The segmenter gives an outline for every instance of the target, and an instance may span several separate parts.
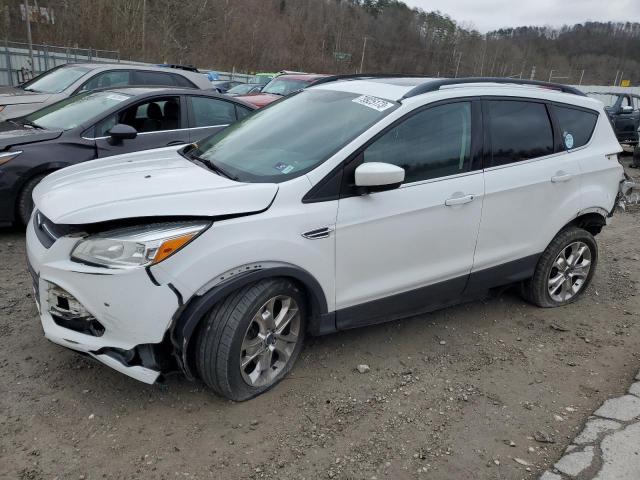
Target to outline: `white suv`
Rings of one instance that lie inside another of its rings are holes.
[[[196,145],[139,152],[73,166],[49,175],[34,191],[35,210],[27,230],[28,257],[45,334],[52,342],[86,353],[121,372],[148,383],[173,370],[201,379],[217,393],[235,400],[248,399],[275,385],[293,366],[307,334],[321,334],[398,319],[485,295],[491,288],[520,282],[526,299],[544,308],[573,302],[589,284],[598,262],[596,236],[612,213],[624,172],[616,157],[621,150],[602,104],[566,86],[501,79],[440,79],[358,76],[330,78],[272,105]]]

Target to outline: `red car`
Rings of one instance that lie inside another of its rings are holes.
[[[274,78],[264,87],[260,93],[233,97],[237,100],[240,100],[254,105],[259,108],[263,107],[282,97],[304,88],[315,81],[328,76],[324,74],[283,74]]]

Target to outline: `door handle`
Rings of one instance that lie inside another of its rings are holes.
[[[465,204],[469,203],[473,201],[475,197],[474,195],[464,195],[466,196],[455,197],[451,197],[445,200],[445,205],[448,206],[452,206]]]
[[[172,146],[179,145],[187,143],[186,142],[178,140],[174,141],[172,141],[168,143],[167,142],[167,146]]]
[[[572,179],[573,175],[569,173],[559,172],[558,173],[558,174],[551,177],[551,182],[554,183],[559,183],[566,182]]]

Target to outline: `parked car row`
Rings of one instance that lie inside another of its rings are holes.
[[[541,307],[565,306],[577,300],[592,281],[598,261],[597,234],[605,227],[617,201],[624,172],[617,157],[621,149],[603,105],[569,86],[513,79],[432,79],[378,75],[337,77],[285,73],[272,79],[259,94],[228,97],[193,90],[109,89],[67,99],[68,105],[13,122],[25,136],[39,134],[43,140],[21,145],[13,139],[1,171],[40,148],[40,157],[62,162],[67,157],[88,159],[122,152],[145,136],[157,136],[164,148],[133,152],[73,165],[48,175],[33,190],[34,209],[26,229],[28,266],[45,336],[57,344],[85,354],[140,381],[151,383],[174,371],[201,380],[215,392],[233,400],[247,400],[273,387],[291,371],[307,337],[402,318],[485,296],[490,289],[517,284],[528,301]],[[48,115],[60,115],[73,106],[70,128],[51,132]],[[218,128],[236,121],[232,125],[192,144],[202,129]],[[66,147],[64,155],[44,153]]]
[[[239,120],[254,110],[310,84],[322,76],[304,74],[275,76],[266,86],[227,81],[210,82],[195,69],[175,65],[145,66],[90,64],[59,66],[18,87],[0,89],[0,225],[16,222],[26,225],[33,209],[32,193],[37,184],[47,175],[55,170],[86,161],[136,151],[193,143]]]

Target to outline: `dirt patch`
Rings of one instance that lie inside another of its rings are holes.
[[[222,400],[203,388],[178,376],[169,378],[165,385],[147,386],[44,340],[25,269],[23,232],[0,231],[0,477],[13,479],[92,478],[123,479],[256,478],[499,479],[532,478],[555,462],[589,416],[606,398],[622,394],[640,365],[640,295],[640,208],[634,207],[616,217],[598,238],[601,260],[592,286],[580,302],[561,309],[541,309],[525,304],[515,292],[402,321],[310,339],[291,375],[271,392],[251,401],[238,404]],[[355,368],[364,363],[371,370],[360,374]]]

